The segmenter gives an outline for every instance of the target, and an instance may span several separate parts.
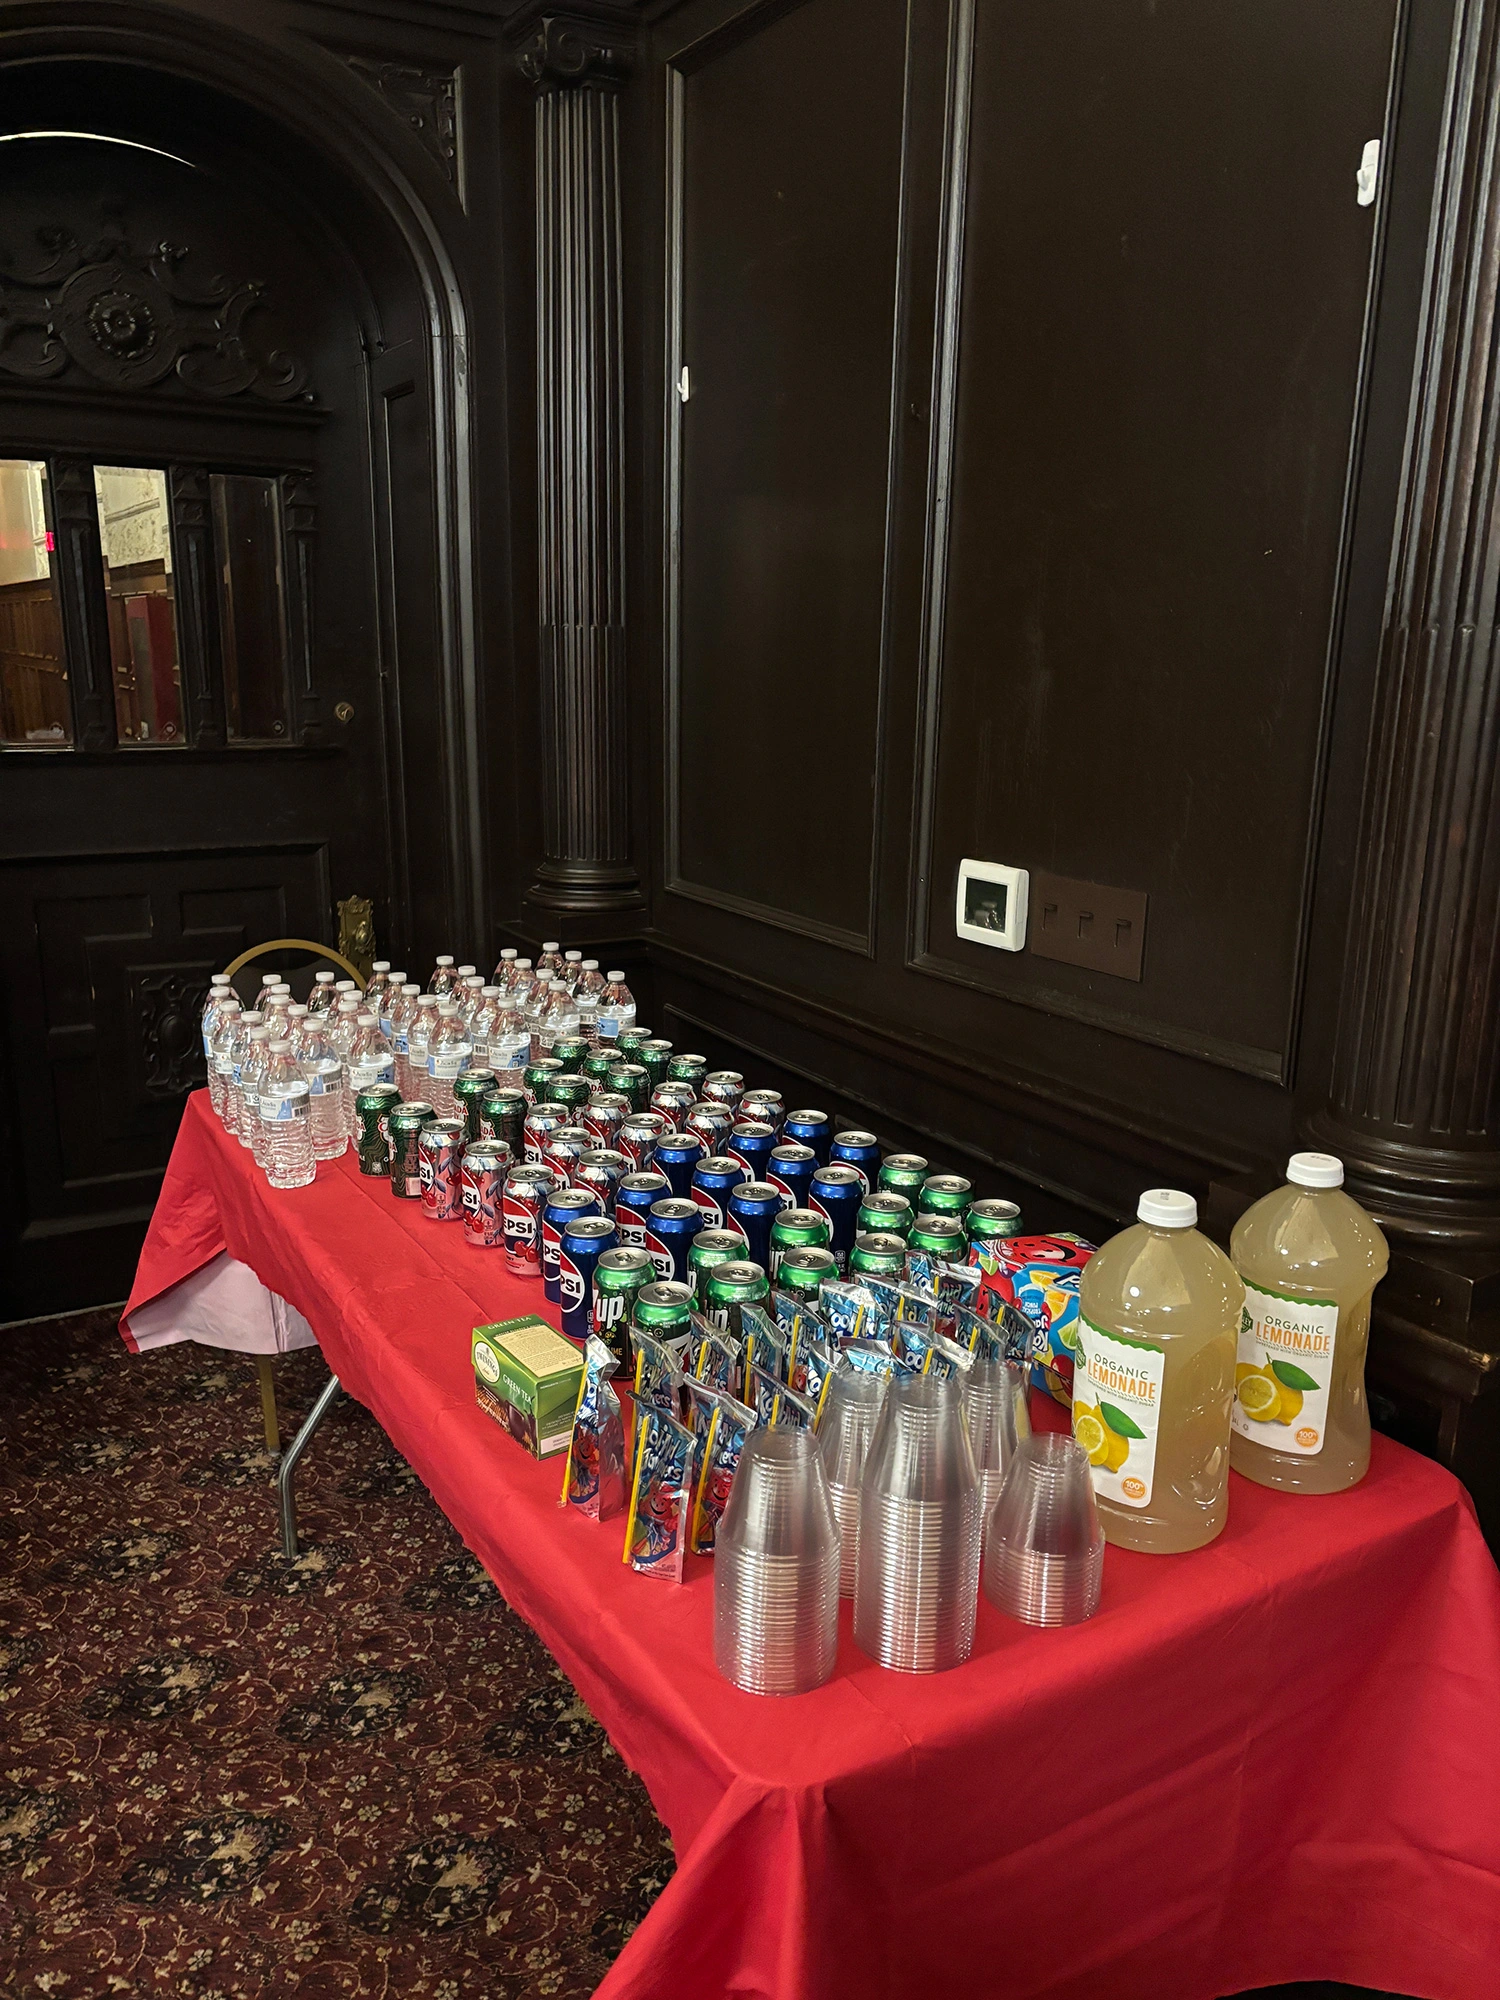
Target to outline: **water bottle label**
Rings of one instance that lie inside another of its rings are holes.
[[[490,1044],[490,1066],[496,1070],[509,1069],[522,1069],[526,1067],[530,1042],[524,1040],[512,1046],[501,1044]]]
[[[409,1055],[409,1036],[404,1030],[397,1030],[391,1035],[394,1051],[397,1055]]]
[[[380,1015],[379,1020],[380,1031],[388,1040],[392,1039],[393,1030],[391,1017],[387,1015]]]
[[[600,1038],[613,1040],[617,1037],[621,1026],[620,1020],[616,1017],[600,1015],[597,1020],[597,1031]]]
[[[311,1096],[320,1096],[326,1093],[327,1084],[323,1075],[315,1072],[308,1080],[309,1092]]]
[[[394,1082],[394,1063],[388,1058],[375,1063],[351,1065],[350,1070],[351,1087],[356,1093],[366,1091],[378,1084]]]
[[[235,1075],[235,1068],[231,1059],[227,1056],[220,1055],[214,1059],[214,1067],[218,1076],[227,1079]]]
[[[450,1081],[466,1072],[470,1064],[471,1052],[470,1048],[460,1048],[429,1055],[427,1062],[427,1072],[433,1079]]]
[[[1165,1373],[1165,1352],[1160,1346],[1112,1334],[1081,1315],[1076,1328],[1078,1342],[1074,1374],[1073,1434],[1088,1455],[1096,1493],[1132,1510],[1147,1507],[1151,1497]]]
[[[289,1088],[288,1094],[275,1096],[261,1095],[259,1099],[261,1117],[264,1122],[287,1123],[309,1114],[310,1106],[308,1087],[304,1081]]]

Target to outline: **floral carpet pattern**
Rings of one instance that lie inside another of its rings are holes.
[[[298,1475],[302,1557],[282,1561],[253,1360],[187,1344],[132,1358],[106,1313],[0,1333],[0,1991],[33,2000],[161,1993],[196,2000],[417,1996],[456,2000],[589,1995],[672,1871],[671,1846],[646,1797],[538,1638],[508,1607],[367,1412],[345,1399],[330,1413]],[[327,1375],[316,1349],[277,1362],[283,1434],[288,1436]]]

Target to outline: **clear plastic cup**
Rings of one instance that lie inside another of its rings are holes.
[[[911,1377],[890,1382],[865,1465],[861,1494],[856,1574],[854,1636],[862,1650],[888,1667],[911,1672],[937,1672],[963,1662],[972,1649],[977,1600],[981,1525],[980,1484],[965,1423],[962,1388],[956,1379]]]
[[[854,1596],[860,1496],[864,1468],[884,1399],[887,1378],[843,1368],[833,1376],[817,1434],[819,1449],[841,1542],[840,1595]]]
[[[1023,1372],[1014,1362],[1002,1361],[976,1361],[964,1382],[966,1419],[970,1441],[980,1476],[984,1517],[988,1520],[1020,1440],[1032,1435]]]
[[[1019,1445],[987,1527],[984,1566],[984,1593],[999,1609],[1022,1622],[1042,1627],[1080,1623],[1098,1608],[1105,1547],[1086,1454],[1070,1436],[1034,1435]]]
[[[816,1439],[810,1432],[787,1428],[754,1429],[745,1442],[726,1509],[715,1536],[715,1662],[724,1677],[748,1692],[771,1695],[797,1694],[818,1686],[830,1677],[836,1659],[840,1547],[838,1532]]]

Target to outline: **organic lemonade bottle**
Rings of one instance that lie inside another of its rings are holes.
[[[1343,1163],[1331,1155],[1305,1151],[1290,1157],[1286,1185],[1249,1207],[1231,1234],[1231,1256],[1247,1290],[1240,1328],[1231,1453],[1233,1469],[1264,1485],[1304,1493],[1332,1493],[1354,1485],[1366,1474],[1370,1453],[1370,1426],[1364,1381],[1372,1292],[1386,1273],[1389,1253],[1383,1234],[1356,1201],[1342,1191]]]
[[[1105,1243],[1083,1268],[1073,1395],[1073,1433],[1088,1456],[1106,1540],[1143,1553],[1191,1551],[1215,1538],[1225,1526],[1234,1363],[1244,1290],[1228,1258],[1196,1228],[1197,1203],[1185,1193],[1159,1188],[1141,1195],[1137,1223]]]

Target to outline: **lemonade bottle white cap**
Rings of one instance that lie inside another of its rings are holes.
[[[1335,1156],[1315,1151],[1294,1153],[1288,1161],[1286,1172],[1288,1181],[1300,1186],[1316,1189],[1340,1188],[1344,1179],[1343,1162]]]
[[[1191,1228],[1196,1224],[1198,1216],[1196,1201],[1189,1195],[1181,1191],[1159,1188],[1146,1191],[1140,1196],[1137,1213],[1139,1220],[1153,1227],[1170,1229]]]

